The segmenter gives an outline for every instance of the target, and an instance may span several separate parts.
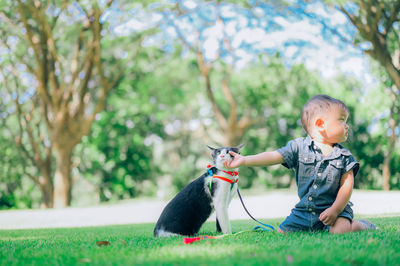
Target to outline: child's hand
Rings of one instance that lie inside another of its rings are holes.
[[[330,207],[331,208],[328,208],[320,214],[319,218],[322,223],[329,226],[333,226],[337,218],[338,214],[336,210],[334,208]]]
[[[232,151],[229,151],[229,153],[233,156],[234,156],[233,160],[230,162],[225,161],[224,164],[225,167],[228,168],[236,168],[240,166],[245,164],[245,157]]]

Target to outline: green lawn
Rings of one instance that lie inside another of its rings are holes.
[[[208,239],[188,245],[183,244],[183,237],[176,237],[168,239],[162,238],[156,238],[152,237],[153,224],[141,224],[117,226],[57,229],[18,230],[0,230],[0,265],[7,265],[136,265],[140,264],[151,265],[174,265],[178,264],[211,265],[351,265],[400,265],[400,216],[387,218],[377,218],[369,219],[380,227],[380,231],[373,231],[339,235],[333,235],[324,232],[314,233],[294,233],[283,235],[273,232],[248,232],[235,236],[230,236],[220,239]],[[232,221],[233,232],[250,229],[257,224],[250,221]],[[207,223],[202,227],[201,234],[213,234],[215,223]],[[96,241],[107,241],[111,244],[107,246],[97,246]],[[274,225],[283,219],[263,220]]]

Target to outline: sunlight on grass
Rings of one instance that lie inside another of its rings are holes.
[[[6,237],[1,237],[0,235],[0,241],[22,241],[35,240],[39,240],[44,239],[43,237],[27,236],[20,236],[10,237],[12,236]]]
[[[283,235],[276,232],[265,232],[255,231],[245,232],[236,236],[228,236],[221,239],[205,239],[186,246],[183,242],[183,237],[161,238],[154,238],[152,232],[155,224],[142,224],[99,227],[22,230],[0,230],[0,265],[81,265],[86,262],[92,265],[186,265],[190,264],[211,265],[284,265],[288,264],[297,265],[351,265],[355,264],[394,265],[400,265],[400,217],[371,218],[374,223],[380,226],[382,230],[338,235],[333,235],[326,232],[309,233],[305,232],[287,234]],[[245,230],[254,227],[254,222],[248,220],[232,221],[234,232]],[[202,228],[200,235],[215,235],[215,223],[206,223]],[[107,241],[111,244],[107,246],[97,246],[96,241]],[[270,224],[274,224],[277,220],[267,220]]]
[[[159,257],[170,256],[177,256],[182,258],[184,257],[193,259],[199,257],[204,257],[216,259],[232,256],[238,253],[243,252],[250,249],[251,251],[253,245],[249,244],[244,245],[240,243],[231,244],[227,245],[222,238],[219,240],[211,239],[209,240],[202,240],[202,243],[197,243],[189,245],[182,245],[163,247],[157,250],[154,255]]]

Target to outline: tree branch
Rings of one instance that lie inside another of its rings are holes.
[[[400,1],[397,1],[396,4],[392,10],[392,11],[387,21],[386,29],[386,33],[387,35],[392,28],[394,23],[395,22],[400,20]]]
[[[44,65],[42,60],[44,56],[40,51],[38,44],[38,37],[34,36],[31,26],[29,24],[25,14],[27,8],[21,0],[17,0],[19,5],[18,6],[19,13],[20,15],[26,31],[26,37],[31,46],[34,51],[34,55],[38,66],[37,65],[38,70],[35,73],[39,84],[38,87],[39,94],[41,95],[43,100],[45,104],[51,103],[51,98],[48,91],[47,92],[46,83],[44,79],[45,73]]]
[[[210,77],[210,70],[211,66],[210,64],[206,64],[204,60],[203,55],[199,50],[197,53],[197,60],[202,74],[205,80],[206,86],[207,95],[212,105],[213,110],[216,118],[222,129],[227,129],[228,124],[226,119],[220,110],[215,100],[211,86]]]
[[[31,129],[29,125],[29,119],[27,119],[27,115],[24,115],[21,106],[19,102],[19,96],[17,95],[14,100],[17,109],[17,113],[19,128],[19,138],[15,138],[17,146],[19,146],[24,153],[27,158],[31,160],[34,164],[42,165],[43,161],[40,155],[39,149],[37,144],[34,140]],[[25,148],[22,143],[24,128],[22,124],[22,119],[25,123],[25,128],[27,132],[29,137],[29,141],[31,145],[35,155],[34,157],[31,156]],[[5,78],[5,75],[2,68],[0,68],[0,73],[4,82],[3,83],[9,94],[11,95],[14,93],[8,85],[8,83]],[[12,74],[15,75],[15,73]]]

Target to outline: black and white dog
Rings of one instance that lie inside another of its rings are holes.
[[[240,154],[240,149],[244,146],[243,144],[237,147],[209,148],[211,150],[214,166],[209,168],[207,172],[189,184],[170,201],[164,209],[158,220],[154,230],[154,236],[159,237],[166,237],[180,235],[189,236],[196,235],[204,222],[208,219],[214,210],[216,211],[216,219],[217,231],[226,234],[231,234],[231,227],[228,215],[228,206],[237,190],[238,173],[238,169],[227,169],[223,166],[225,161],[232,161],[233,156],[229,154],[229,150]]]

